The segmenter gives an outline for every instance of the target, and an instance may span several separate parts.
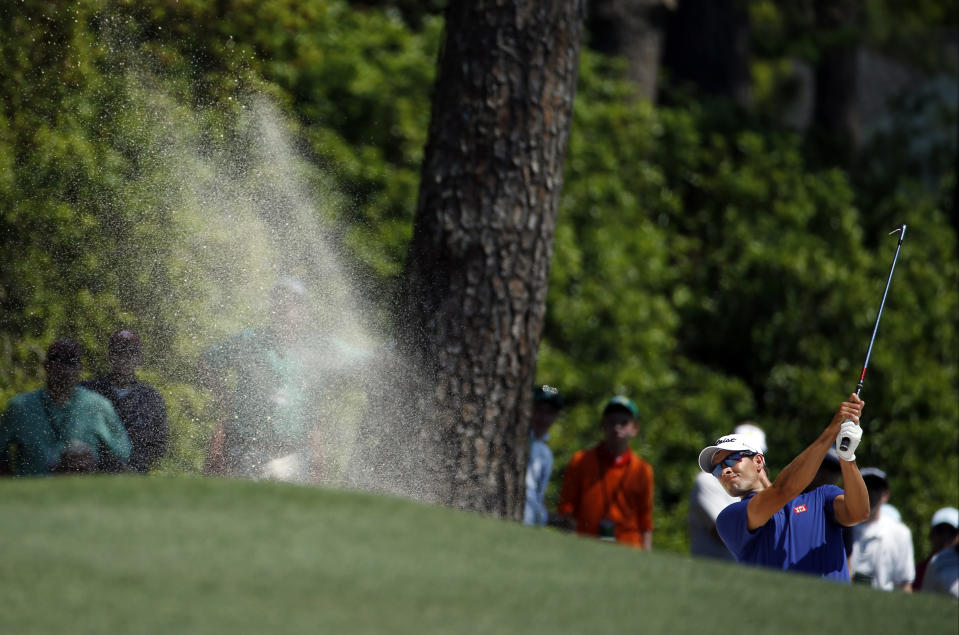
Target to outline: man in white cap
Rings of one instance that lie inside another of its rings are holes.
[[[716,529],[716,519],[722,510],[739,499],[728,495],[718,480],[712,474],[700,471],[697,475],[690,493],[688,517],[688,527],[691,555],[726,560],[733,560],[733,556],[720,537]],[[752,423],[744,423],[737,426],[731,434],[748,438],[765,454],[767,449],[765,435],[762,429]]]
[[[710,472],[720,481],[727,493],[741,499],[722,510],[717,519],[718,533],[737,561],[780,569],[808,573],[845,583],[850,581],[841,528],[854,525],[869,517],[869,503],[867,490],[855,462],[855,451],[863,434],[858,421],[865,403],[853,393],[839,408],[829,424],[819,437],[782,470],[773,483],[769,480],[764,454],[754,441],[744,436],[732,435],[721,438],[700,453],[699,464],[703,471]],[[840,458],[845,491],[834,485],[825,485],[806,493],[802,492],[812,480],[833,442]]]

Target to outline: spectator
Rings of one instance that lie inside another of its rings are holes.
[[[830,423],[817,439],[786,466],[772,483],[769,478],[764,453],[747,438],[734,435],[722,438],[699,454],[699,467],[717,477],[728,494],[742,499],[725,508],[717,517],[717,530],[737,561],[774,568],[808,573],[843,582],[849,583],[848,566],[843,547],[841,527],[853,525],[866,519],[869,512],[867,491],[855,463],[855,451],[862,433],[857,423],[864,403],[853,393],[847,401],[842,403]],[[852,439],[847,448],[838,450],[845,487],[844,491],[833,485],[825,485],[807,493],[802,492],[815,476],[829,448],[840,436]]]
[[[560,522],[584,535],[597,536],[604,540],[614,540],[645,550],[652,549],[653,468],[629,449],[628,442],[638,434],[638,410],[633,401],[623,396],[615,396],[607,402],[602,412],[603,441],[591,449],[578,451],[572,458],[564,475],[558,512]]]
[[[854,538],[853,551],[850,557],[850,569],[853,582],[870,585],[875,588],[890,591],[896,589],[911,593],[915,573],[914,558],[911,532],[907,527],[893,518],[885,516],[882,512],[882,505],[889,497],[889,486],[886,473],[877,468],[871,467],[861,471],[868,493],[871,510],[868,520],[854,528]]]
[[[131,330],[117,330],[110,337],[108,343],[108,359],[110,368],[108,374],[80,383],[83,387],[93,390],[110,400],[122,423],[132,444],[131,454],[126,467],[131,470],[142,473],[148,472],[165,453],[168,439],[168,428],[165,403],[159,392],[154,388],[138,380],[136,373],[142,362],[143,351],[140,338]],[[122,463],[107,459],[100,468],[106,471],[120,471]]]
[[[733,561],[733,556],[721,539],[716,529],[716,519],[723,508],[739,500],[727,494],[714,475],[700,470],[695,479],[690,495],[688,518],[688,527],[690,539],[690,551],[692,555]],[[759,427],[749,423],[743,423],[735,427],[733,434],[751,438],[753,443],[765,455],[766,449],[765,433]]]
[[[524,513],[524,524],[543,526],[548,522],[548,513],[544,503],[545,492],[551,473],[553,461],[553,455],[547,443],[549,429],[558,417],[564,404],[562,396],[559,390],[546,384],[534,388],[531,422],[529,457],[526,475],[526,501]]]
[[[205,473],[238,476],[262,476],[268,462],[303,450],[309,431],[304,383],[310,366],[303,355],[308,306],[305,286],[298,280],[282,279],[271,289],[270,323],[267,327],[246,329],[207,350],[201,357],[199,371],[201,383],[210,389],[224,417],[217,425],[208,450]],[[235,385],[230,389],[227,378],[231,373],[236,375]],[[308,469],[296,464],[295,471]],[[300,456],[292,462],[301,462]]]
[[[928,592],[947,594],[959,599],[959,542],[954,542],[952,546],[936,554],[931,560],[927,568],[925,578],[926,582],[924,588]]]
[[[270,293],[270,323],[264,327],[246,329],[208,349],[201,357],[198,370],[201,383],[211,390],[223,416],[216,426],[208,448],[204,473],[305,482],[332,479],[333,453],[348,457],[352,448],[339,446],[353,442],[342,430],[323,430],[319,425],[324,413],[334,416],[330,409],[333,382],[347,378],[354,379],[360,364],[368,359],[368,351],[356,349],[337,339],[321,334],[314,328],[306,286],[296,278],[281,278]]]
[[[928,590],[925,586],[925,574],[932,559],[941,552],[959,544],[959,509],[952,507],[945,507],[936,511],[932,517],[930,525],[929,538],[931,549],[930,555],[916,567],[916,576],[913,586],[913,591]],[[935,590],[948,590],[950,585],[934,583]]]
[[[14,396],[0,418],[0,463],[9,472],[20,476],[41,475],[59,472],[91,472],[109,452],[121,463],[130,456],[130,441],[110,402],[98,394],[76,385],[82,366],[82,349],[75,340],[63,338],[53,342],[48,349],[44,364],[46,387]]]
[[[881,514],[898,522],[902,522],[901,518],[901,514],[897,508],[890,503],[886,502],[881,505]]]

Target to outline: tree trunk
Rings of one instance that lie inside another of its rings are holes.
[[[422,385],[415,398],[422,433],[430,442],[424,461],[430,465],[437,500],[455,506],[518,519],[523,510],[530,399],[543,320],[554,230],[571,119],[584,12],[583,0],[476,0],[450,3],[446,17],[446,36],[440,58],[412,241],[404,273],[405,311],[399,318],[406,327],[405,349],[419,369]]]
[[[652,101],[656,101],[660,64],[665,36],[665,27],[668,11],[676,8],[676,0],[593,0],[589,5],[589,15],[590,47],[599,52],[626,58],[628,76],[637,86],[641,96]]]

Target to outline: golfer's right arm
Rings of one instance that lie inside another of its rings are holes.
[[[870,506],[867,489],[859,469],[855,461],[841,461],[840,462],[844,491],[842,495],[836,497],[833,504],[836,521],[844,526],[849,527],[864,521],[870,516]]]
[[[768,487],[760,491],[750,499],[747,508],[747,528],[752,531],[762,526],[779,510],[791,500],[800,494],[815,476],[830,447],[835,443],[842,422],[848,419],[858,424],[864,403],[857,395],[851,394],[849,399],[843,402],[827,427],[818,438],[782,470],[774,482]]]

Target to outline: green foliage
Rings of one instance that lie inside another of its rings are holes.
[[[213,431],[213,422],[217,420],[213,411],[213,404],[192,385],[183,383],[173,383],[161,375],[147,372],[142,378],[144,382],[162,386],[162,395],[166,404],[170,433],[167,452],[153,471],[162,474],[199,474],[203,468],[207,446]]]
[[[957,471],[959,273],[955,230],[946,215],[955,202],[955,106],[947,88],[903,100],[855,173],[821,169],[807,159],[804,140],[714,101],[658,109],[635,98],[619,64],[584,51],[554,253],[538,379],[562,387],[570,405],[551,435],[557,466],[549,495],[554,502],[563,466],[574,451],[598,441],[599,406],[613,393],[627,393],[640,405],[642,433],[634,446],[656,469],[656,547],[684,551],[686,498],[698,449],[743,420],[752,419],[768,431],[772,466],[780,468],[823,428],[839,400],[854,389],[895,245],[884,233],[901,223],[910,225],[865,385],[867,416],[862,461],[889,469],[896,503],[921,546],[931,510],[958,501]],[[309,265],[309,249],[274,254],[260,233],[240,236],[242,259],[226,261],[221,255],[237,248],[239,219],[257,220],[250,200],[284,195],[282,181],[308,182],[317,215],[329,224],[338,250],[378,298],[401,269],[414,211],[441,22],[423,12],[412,31],[395,11],[357,10],[340,1],[249,0],[157,2],[81,0],[70,4],[42,2],[0,7],[0,375],[0,402],[38,384],[42,351],[56,335],[74,334],[89,348],[89,361],[104,359],[104,335],[123,323],[139,330],[148,346],[148,377],[166,396],[174,435],[163,473],[197,472],[214,415],[191,375],[196,353],[214,338],[252,320],[262,308],[262,287],[278,261],[295,268]],[[296,140],[295,178],[253,156],[264,107],[270,121]],[[767,25],[784,25],[780,3],[753,3],[769,10]],[[769,50],[770,60],[796,51]]]
[[[816,63],[825,48],[838,45],[865,44],[928,69],[940,70],[946,67],[955,67],[955,57],[943,45],[949,36],[948,29],[954,29],[959,21],[959,11],[955,4],[927,0],[905,3],[892,0],[870,0],[866,2],[824,3],[818,4],[810,0],[749,0],[748,5],[751,27],[751,50],[760,57],[773,58],[784,55]]]
[[[918,77],[938,75],[947,79],[951,96],[946,100],[955,103],[955,80],[959,67],[954,45],[959,17],[959,5],[929,0],[905,3],[886,0],[819,2],[808,0],[748,0],[753,108],[779,120],[785,112],[801,117],[803,99],[814,99],[815,86],[801,86],[813,77],[802,77],[815,68],[829,51],[843,50],[868,54],[858,60],[856,74],[860,76],[862,86],[857,89],[857,112],[861,115],[862,133],[869,136],[877,107],[885,108],[887,104],[877,103],[896,81],[884,86],[886,79],[877,82],[869,77],[876,75],[879,64],[887,64],[884,75],[899,75],[899,81],[908,80],[907,98],[928,104],[941,104],[942,100],[920,95],[915,85]],[[828,149],[837,140],[809,138],[810,143],[824,143],[821,161],[835,161],[835,154]],[[874,147],[859,154],[892,164],[898,161],[896,153],[876,155]],[[954,129],[946,132],[945,138],[955,138]]]
[[[251,130],[252,93],[266,93],[287,110],[297,112],[288,130],[306,143],[297,149],[313,160],[302,176],[326,202],[315,211],[333,224],[341,248],[368,279],[395,273],[402,262],[415,200],[419,162],[429,115],[427,100],[441,24],[427,19],[420,36],[409,33],[398,19],[379,12],[354,12],[337,2],[209,2],[148,3],[118,2],[38,3],[4,8],[0,36],[2,107],[0,114],[0,227],[4,247],[0,254],[0,403],[38,383],[43,350],[56,335],[73,335],[82,341],[93,364],[104,357],[104,336],[121,324],[137,329],[146,341],[149,371],[168,398],[175,440],[165,470],[195,470],[199,466],[210,423],[203,397],[191,385],[196,352],[215,337],[255,317],[272,256],[262,244],[245,245],[242,267],[221,258],[237,241],[230,219],[250,218],[250,209],[223,210],[217,197],[237,201],[256,189],[257,172],[234,157],[250,154],[258,130]],[[221,192],[224,169],[235,192]],[[336,192],[351,193],[351,205],[338,201]],[[248,290],[226,299],[223,288]]]
[[[619,69],[586,53],[583,58],[552,270],[548,314],[538,372],[539,380],[561,387],[573,403],[554,430],[551,442],[561,467],[576,449],[598,441],[599,406],[612,393],[625,392],[640,404],[642,433],[635,446],[656,469],[658,544],[682,549],[685,503],[698,450],[743,420],[753,420],[768,432],[771,466],[782,467],[820,433],[841,399],[854,389],[896,244],[895,239],[865,234],[864,227],[910,226],[862,396],[869,402],[861,461],[893,472],[893,503],[899,503],[921,546],[925,521],[935,508],[959,499],[955,481],[936,477],[959,470],[955,451],[946,453],[931,472],[919,466],[931,447],[956,448],[958,419],[956,317],[959,313],[955,235],[934,191],[910,188],[913,198],[892,197],[884,202],[885,226],[856,208],[859,195],[845,172],[807,167],[798,135],[769,130],[740,115],[738,121],[708,103],[658,111],[630,98],[627,85],[615,81]],[[550,494],[555,501],[559,477],[557,473]]]
[[[28,382],[42,348],[57,334],[74,333],[97,355],[103,348],[96,335],[129,321],[146,332],[155,352],[170,350],[177,338],[180,318],[166,301],[183,279],[184,251],[175,241],[193,230],[178,223],[177,209],[203,203],[194,192],[177,191],[183,167],[170,160],[180,145],[189,153],[228,151],[230,143],[243,150],[242,121],[251,90],[266,92],[297,115],[291,131],[309,143],[304,149],[315,163],[306,176],[318,190],[348,192],[352,205],[327,205],[320,211],[335,223],[343,248],[370,277],[395,275],[402,261],[415,202],[419,163],[429,115],[427,100],[440,27],[438,20],[426,21],[422,35],[412,35],[397,18],[377,12],[354,12],[337,2],[209,2],[146,3],[121,2],[37,3],[6,9],[2,37],[4,107],[0,113],[0,156],[5,169],[0,184],[4,246],[2,257],[1,368],[10,369],[18,389]],[[193,295],[210,294],[208,285],[194,282]],[[201,156],[196,158],[201,175],[211,166]]]

